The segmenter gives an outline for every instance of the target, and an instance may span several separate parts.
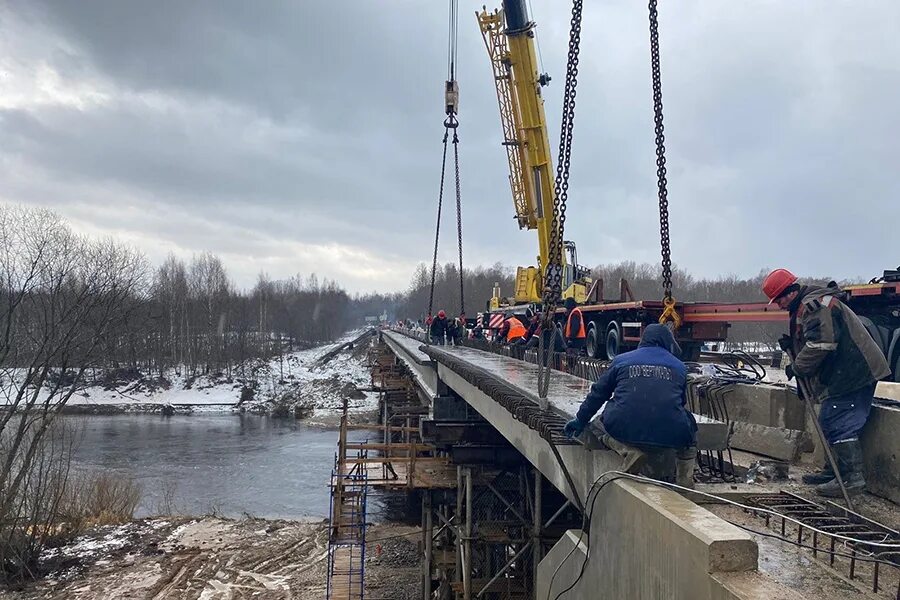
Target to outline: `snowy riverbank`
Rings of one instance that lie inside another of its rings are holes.
[[[321,521],[309,522],[254,519],[234,520],[208,516],[199,518],[180,517],[145,519],[117,526],[99,527],[63,546],[46,550],[40,560],[45,577],[18,590],[0,590],[0,600],[74,599],[163,598],[174,600],[234,598],[318,600],[325,595],[327,559],[327,524]],[[405,600],[420,597],[418,560],[413,527],[386,524],[369,527],[369,539],[389,538],[366,556],[367,592],[377,597]]]
[[[111,384],[86,386],[70,397],[64,412],[80,414],[115,414],[124,412],[173,413],[220,412],[253,412],[302,417],[313,423],[333,424],[344,400],[348,401],[350,412],[360,415],[377,409],[377,394],[371,391],[370,375],[366,362],[367,342],[341,352],[322,365],[318,362],[324,355],[359,336],[363,332],[358,330],[349,333],[334,343],[289,353],[267,360],[254,360],[232,370],[231,378],[223,374],[190,376],[184,369],[169,369],[162,378],[148,377],[139,373],[119,379]]]

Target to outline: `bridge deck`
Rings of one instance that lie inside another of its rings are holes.
[[[520,360],[462,346],[430,346],[429,350],[439,363],[442,356],[452,356],[464,361],[487,376],[506,383],[511,386],[524,397],[531,399],[536,404],[540,404],[537,394],[537,366]],[[573,418],[589,390],[592,382],[577,376],[552,370],[547,395],[550,410],[566,419]],[[698,425],[698,448],[705,450],[719,450],[727,448],[728,428],[725,423],[700,415],[694,415]]]

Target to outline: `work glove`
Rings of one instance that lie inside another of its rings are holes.
[[[792,364],[788,364],[785,368],[785,373],[788,381],[792,380],[795,376],[794,370]]]
[[[782,351],[790,353],[793,349],[793,341],[789,335],[783,335],[778,339],[778,344]]]
[[[579,419],[575,418],[567,422],[564,428],[564,433],[569,440],[573,438],[581,435],[584,431],[586,427],[586,424],[582,423]]]

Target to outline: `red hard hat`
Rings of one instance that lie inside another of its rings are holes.
[[[771,272],[765,279],[762,286],[762,290],[769,299],[772,304],[788,287],[797,282],[797,277],[789,271],[780,267]]]
[[[446,316],[446,314],[444,310],[440,310],[438,313],[438,317],[441,318],[445,318]]]

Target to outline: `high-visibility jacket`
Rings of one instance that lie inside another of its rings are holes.
[[[574,339],[582,339],[586,338],[586,330],[582,313],[580,309],[576,307],[570,313],[567,319],[565,330],[565,336],[567,340]],[[573,319],[576,315],[577,312],[577,321],[576,319],[573,329]]]
[[[507,343],[517,339],[522,338],[526,335],[526,329],[522,322],[515,317],[510,317],[507,321],[509,324],[509,329],[507,335]]]

